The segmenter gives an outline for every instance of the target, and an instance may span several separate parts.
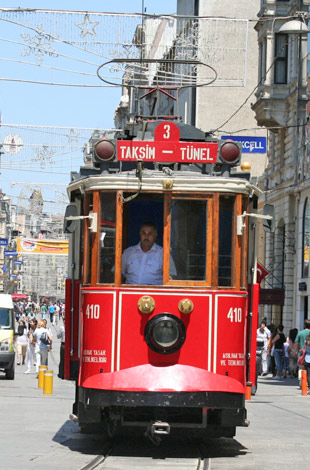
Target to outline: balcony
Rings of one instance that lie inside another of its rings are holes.
[[[295,113],[297,108],[299,113],[305,111],[307,102],[307,89],[303,86],[299,86],[298,91],[298,103],[297,100],[297,79],[296,81],[283,85],[275,84],[267,85],[265,84],[259,88],[256,94],[257,101],[252,105],[252,109],[255,113],[255,117],[259,126],[269,127],[287,127],[292,117],[292,113]]]

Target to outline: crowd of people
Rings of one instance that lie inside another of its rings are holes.
[[[55,328],[59,324],[58,330],[56,330],[57,337],[61,340],[60,356],[62,356],[65,338],[64,334],[65,306],[62,302],[43,302],[39,303],[18,301],[14,303],[14,308],[17,327],[15,337],[15,341],[17,357],[17,366],[26,365],[25,374],[30,374],[34,368],[37,375],[41,364],[48,366],[48,353],[52,349],[53,339],[52,324]],[[59,376],[63,379],[63,362],[59,366]]]
[[[298,377],[301,384],[301,370],[307,370],[308,394],[310,394],[310,319],[304,321],[304,329],[298,332],[297,328],[291,329],[286,337],[283,325],[279,325],[275,328],[269,327],[268,328],[264,319],[257,330],[257,355],[259,359],[258,364],[260,368],[259,372],[263,377],[271,373],[273,380],[282,380],[288,377]]]

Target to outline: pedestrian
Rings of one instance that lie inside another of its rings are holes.
[[[18,322],[20,317],[21,313],[20,311],[17,303],[14,303],[14,312],[16,321]]]
[[[47,311],[46,305],[47,304],[43,303],[41,305],[41,310],[42,320],[44,320],[46,315],[46,309]]]
[[[289,373],[291,377],[297,377],[298,373],[297,372],[297,357],[295,357],[294,352],[294,345],[298,330],[297,328],[292,328],[294,329],[289,330],[289,334],[288,338],[289,346],[288,350],[289,352]]]
[[[51,303],[48,308],[50,316],[50,322],[53,323],[53,318],[55,310],[55,307],[53,303]]]
[[[17,349],[17,365],[24,364],[25,364],[25,360],[26,356],[28,341],[28,333],[25,321],[20,319],[17,331],[16,345]]]
[[[267,327],[265,322],[263,320],[260,324],[260,326],[257,330],[257,343],[258,347],[260,344],[261,356],[261,372],[262,376],[264,376],[268,375],[267,357],[267,353],[268,343],[271,333]]]
[[[44,326],[44,320],[43,322],[42,320],[38,322],[38,326],[34,332],[34,337],[39,348],[40,364],[43,365],[48,365],[48,345],[47,341],[53,342],[52,341],[52,339],[48,332],[48,331]]]
[[[35,315],[35,313],[33,309],[32,309],[27,316],[28,325],[28,329],[30,325],[30,321],[36,318]]]
[[[33,365],[37,367],[36,371],[38,372],[38,366],[36,366],[37,363],[35,348],[36,346],[36,342],[34,336],[34,332],[37,326],[37,320],[35,319],[31,319],[28,334],[28,343],[26,359],[27,368],[25,372],[23,373],[27,374],[31,373],[32,369],[32,365]]]
[[[60,326],[58,331],[57,334],[57,338],[60,339],[61,343],[60,344],[60,357],[59,368],[58,377],[62,379],[64,379],[64,366],[65,346],[65,320],[63,320],[64,324]]]
[[[47,320],[46,319],[42,320],[44,325],[43,324],[44,328],[46,328],[50,337],[53,338],[52,330],[51,329],[47,324]],[[52,342],[51,341],[50,348],[51,349]]]
[[[283,357],[283,378],[287,378],[288,375],[289,377],[289,340],[287,337],[286,341],[283,346],[284,350]]]
[[[283,325],[278,325],[277,329],[276,330],[276,334],[272,340],[271,343],[274,347],[274,354],[276,366],[276,376],[272,378],[276,380],[282,380],[283,376],[283,356],[284,348],[283,346],[286,341],[285,335],[283,333],[283,329],[284,329]]]
[[[268,342],[267,353],[268,366],[268,370],[272,375],[274,378],[276,375],[276,369],[274,353],[274,346],[272,343],[272,341],[276,335],[276,332],[272,324],[267,328],[271,331],[271,335]]]
[[[295,339],[294,348],[294,356],[297,360],[299,358],[300,354],[299,350],[303,347],[307,336],[310,332],[310,320],[306,319],[304,322],[304,329],[298,332],[298,333]],[[305,365],[299,365],[298,368],[298,377],[300,386],[301,388],[301,376],[302,372],[301,371],[305,369]]]
[[[57,326],[59,318],[59,316],[60,308],[58,304],[54,304],[55,310],[54,309],[53,324],[55,326]]]
[[[305,340],[304,346],[305,348],[305,360],[304,365],[305,369],[307,372],[307,378],[308,394],[310,394],[310,352],[310,334],[308,334]]]

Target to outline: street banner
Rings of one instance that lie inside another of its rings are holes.
[[[69,243],[68,240],[61,240],[39,239],[33,239],[18,237],[17,240],[17,253],[40,254],[51,254],[68,255],[68,247]]]

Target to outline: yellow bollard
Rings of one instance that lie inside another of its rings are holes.
[[[44,386],[44,372],[47,368],[47,366],[45,366],[41,365],[40,367],[39,365],[38,382],[38,388],[43,388]]]
[[[51,370],[45,370],[44,373],[44,386],[43,393],[46,394],[52,394],[53,392],[53,371]]]

